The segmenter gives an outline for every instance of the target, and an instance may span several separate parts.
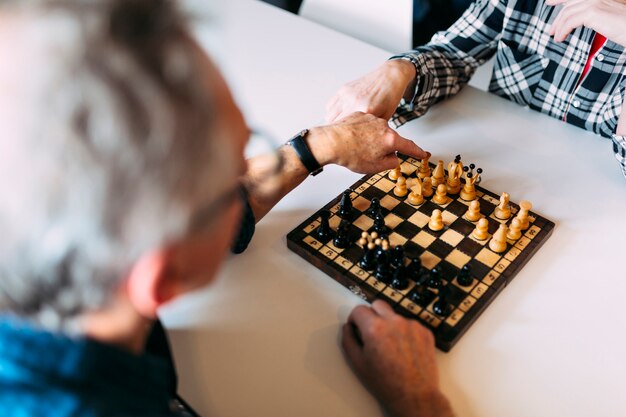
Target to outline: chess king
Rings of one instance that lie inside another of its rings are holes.
[[[327,164],[338,164],[358,172],[371,173],[393,168],[397,163],[396,150],[421,160],[429,155],[391,129],[386,120],[356,112],[332,125],[306,130],[276,152],[244,161],[243,151],[250,133],[221,75],[195,41],[174,2],[150,0],[96,0],[88,2],[3,2],[0,8],[0,129],[0,189],[5,197],[0,203],[0,222],[3,232],[0,261],[0,410],[10,416],[180,416],[172,401],[175,387],[164,344],[152,345],[165,336],[154,332],[158,308],[212,281],[239,230],[235,251],[244,250],[257,221],[291,189]],[[342,329],[342,345],[354,371],[391,416],[405,416],[408,411],[426,415],[451,416],[450,406],[439,390],[432,334],[417,323],[398,317],[384,301],[353,309]],[[29,68],[29,81],[24,83],[24,68]]]

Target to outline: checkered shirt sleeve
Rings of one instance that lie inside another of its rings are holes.
[[[609,40],[592,60],[589,72],[582,78],[583,69],[587,60],[595,32],[584,27],[575,29],[565,42],[555,42],[549,31],[551,24],[556,17],[559,9],[545,4],[544,0],[478,0],[447,30],[436,34],[428,44],[392,58],[410,60],[415,66],[417,75],[413,97],[403,99],[392,119],[394,125],[399,126],[426,113],[432,105],[459,92],[467,84],[477,67],[496,55],[489,91],[519,104],[544,113],[613,140],[613,151],[626,178],[626,138],[615,135],[626,88],[626,54],[624,47]]]

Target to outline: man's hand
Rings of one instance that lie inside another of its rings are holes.
[[[590,28],[603,35],[610,40],[626,47],[626,1],[622,0],[546,0],[546,4],[553,6],[562,4],[563,7],[554,21],[550,30],[550,34],[553,35],[555,40],[561,42],[576,28],[582,26]]]
[[[349,316],[348,323],[344,325],[342,344],[347,358],[352,367],[363,383],[390,413],[394,417],[406,417],[413,416],[428,417],[432,416],[445,417],[453,415],[449,404],[440,392],[435,356],[434,338],[431,332],[415,321],[406,319],[396,314],[388,304],[378,299],[369,307],[362,305],[356,307]]]
[[[389,60],[375,70],[364,76],[343,86],[327,105],[327,121],[331,123],[341,119],[356,111],[372,114],[388,121],[394,113],[402,98],[408,86],[415,80],[416,74],[414,65],[410,62],[405,60]]]
[[[316,160],[322,165],[333,163],[343,166],[354,172],[366,174],[379,172],[396,167],[398,163],[395,151],[419,159],[430,155],[412,141],[402,137],[394,130],[390,128],[387,121],[369,114],[357,112],[331,125],[311,129],[307,139],[308,144]]]

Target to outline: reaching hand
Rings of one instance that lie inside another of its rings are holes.
[[[394,417],[418,416],[423,417],[437,416],[442,417],[452,416],[452,412],[447,401],[440,392],[435,357],[434,339],[431,332],[415,321],[406,319],[395,313],[385,301],[377,300],[369,307],[362,305],[356,307],[349,316],[348,323],[344,325],[342,343],[347,358],[352,367],[363,383],[390,413]]]
[[[546,4],[551,6],[564,5],[554,21],[550,30],[550,34],[554,36],[555,40],[561,42],[576,28],[582,26],[590,28],[603,35],[608,39],[621,45],[626,47],[626,1],[622,0],[546,0]]]
[[[386,62],[377,69],[362,77],[343,86],[331,100],[327,106],[327,121],[331,123],[341,119],[356,111],[372,114],[388,121],[394,113],[402,98],[408,85],[415,79],[415,67],[411,62],[404,60],[391,60]]]
[[[398,163],[395,151],[419,159],[431,155],[419,147],[412,141],[402,137],[394,130],[390,128],[387,121],[369,114],[357,112],[331,125],[311,129],[307,140],[313,154],[318,162],[323,165],[334,163],[345,167],[354,172],[366,174],[379,172],[396,167]]]

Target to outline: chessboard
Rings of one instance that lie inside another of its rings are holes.
[[[470,204],[457,194],[450,195],[445,204],[436,204],[431,196],[418,206],[409,204],[406,196],[398,197],[394,192],[397,183],[389,179],[389,170],[375,175],[366,175],[344,192],[308,218],[287,235],[287,244],[289,248],[361,298],[370,302],[378,298],[386,300],[400,314],[417,320],[433,331],[438,349],[448,352],[486,308],[500,293],[550,236],[555,224],[533,211],[528,211],[527,224],[520,237],[514,240],[507,239],[506,248],[500,253],[493,251],[487,243],[490,239],[478,240],[473,234],[477,224],[465,218]],[[385,232],[382,237],[388,242],[390,258],[396,258],[384,280],[375,270],[362,267],[367,246],[362,238],[374,229],[375,215],[370,208],[373,199],[377,199],[378,217],[384,217]],[[520,211],[520,206],[512,201],[508,204],[512,215],[505,221],[494,215],[502,197],[475,184],[475,198],[480,204],[480,217],[487,219],[490,238],[502,224],[510,225],[514,215]],[[399,155],[400,169],[408,184],[419,176],[421,161]],[[444,228],[435,232],[428,226],[435,209],[441,210]],[[349,243],[336,246],[333,238],[339,227]],[[350,213],[341,213],[341,198],[350,200]],[[461,179],[463,186],[467,181],[467,167]],[[330,233],[319,233],[324,222]],[[428,164],[432,172],[435,165]]]

